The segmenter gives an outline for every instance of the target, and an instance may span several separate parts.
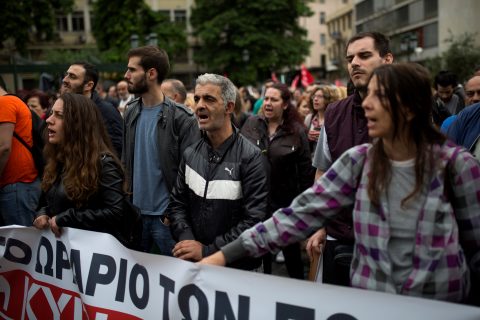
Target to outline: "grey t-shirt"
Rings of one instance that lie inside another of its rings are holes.
[[[325,126],[322,127],[318,142],[316,146],[315,151],[312,162],[312,166],[324,172],[328,170],[332,164],[331,154],[328,146],[327,135],[326,136]]]
[[[142,214],[149,215],[163,215],[169,203],[169,193],[160,165],[160,159],[159,150],[157,142],[157,124],[159,114],[162,108],[162,104],[152,107],[144,107],[137,121],[135,137],[134,159],[133,172],[133,203],[141,209]]]
[[[417,223],[422,205],[422,199],[421,194],[417,194],[414,198],[411,198],[402,208],[401,201],[412,192],[415,186],[415,178],[414,159],[404,161],[391,161],[392,167],[392,179],[387,189],[386,195],[387,199],[387,206],[389,214],[388,218],[390,229],[390,237],[388,245],[388,250],[392,264],[392,279],[399,293],[413,267],[413,254],[417,227]]]

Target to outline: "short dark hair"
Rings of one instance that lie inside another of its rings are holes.
[[[361,39],[368,37],[372,38],[374,41],[374,45],[375,49],[379,52],[380,57],[384,57],[387,54],[392,53],[390,47],[390,41],[388,37],[381,33],[377,32],[360,32],[355,35],[349,39],[346,45],[345,50],[348,50],[349,45],[354,42]]]
[[[99,78],[99,74],[98,70],[93,64],[83,61],[78,61],[71,64],[74,65],[78,65],[82,66],[85,70],[84,84],[88,82],[89,81],[93,81],[93,86],[92,91],[95,89],[98,83]]]
[[[446,87],[450,85],[454,88],[458,85],[458,80],[457,76],[453,72],[446,70],[442,70],[436,75],[434,79],[434,85],[436,90],[439,85],[443,87]]]
[[[162,83],[169,71],[170,67],[168,55],[165,50],[161,49],[156,46],[148,45],[150,46],[146,46],[135,48],[130,49],[127,54],[128,60],[132,57],[140,57],[140,66],[146,71],[153,68],[157,71],[157,82],[158,84]]]

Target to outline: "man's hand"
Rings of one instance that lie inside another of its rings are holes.
[[[49,227],[49,219],[50,219],[48,215],[41,215],[37,217],[36,218],[33,223],[34,227],[35,227],[38,229],[45,229]]]
[[[320,133],[320,131],[316,130],[309,130],[308,135],[308,139],[311,141],[318,141]]]
[[[172,252],[173,256],[184,260],[195,261],[200,261],[202,258],[202,252],[203,244],[197,241],[193,240],[184,240],[177,243],[174,248]]]
[[[316,232],[309,238],[306,246],[306,250],[309,257],[311,261],[314,259],[314,256],[320,256],[323,251],[325,245],[326,239],[326,230],[325,228],[321,228]]]
[[[224,255],[222,251],[217,251],[217,252],[205,258],[198,262],[199,264],[214,265],[221,266],[225,266],[226,264],[225,256]]]
[[[50,219],[50,227],[53,233],[54,233],[56,237],[60,237],[62,232],[61,226],[60,228],[56,223],[56,217],[54,217]]]

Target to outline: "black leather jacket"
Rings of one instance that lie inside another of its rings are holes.
[[[264,219],[267,207],[267,178],[263,160],[260,150],[239,134],[236,128],[234,133],[216,151],[211,147],[206,137],[186,149],[179,170],[177,183],[171,194],[169,206],[167,212],[170,222],[170,228],[174,237],[177,241],[186,240],[197,240],[204,245],[202,253],[204,257],[217,251],[223,246],[233,241],[245,230],[253,226]],[[260,265],[260,259],[247,258],[236,262],[230,266],[242,269],[254,269]]]
[[[69,227],[112,234],[124,244],[124,235],[128,234],[129,222],[129,217],[125,216],[130,212],[125,207],[124,199],[125,193],[123,189],[124,177],[123,172],[120,167],[111,156],[105,155],[101,160],[100,186],[97,193],[91,196],[87,202],[79,208],[67,197],[61,179],[57,179],[56,183],[45,193],[42,196],[40,203],[41,208],[38,212],[37,216],[45,214],[51,217],[55,216],[57,225],[61,227]]]
[[[152,143],[157,143],[159,147],[160,159],[160,165],[167,187],[170,192],[177,178],[178,167],[183,152],[187,146],[200,139],[200,131],[195,117],[192,111],[183,105],[178,104],[165,97],[164,107],[158,117],[157,128],[158,126],[157,141],[152,141]],[[129,103],[124,116],[124,135],[122,161],[126,171],[126,175],[130,191],[132,191],[134,154],[135,146],[135,136],[137,120],[141,112],[143,107],[141,98],[136,98]]]
[[[267,159],[269,164],[270,182],[270,214],[280,208],[289,206],[295,197],[308,188],[311,187],[314,181],[314,168],[312,167],[310,150],[306,130],[301,124],[295,124],[292,130],[287,130],[284,126],[280,126],[272,139],[269,138],[268,125],[264,117],[254,116],[248,119],[242,128],[241,132],[245,137],[260,148]]]

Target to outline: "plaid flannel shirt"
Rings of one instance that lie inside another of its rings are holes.
[[[417,224],[412,263],[412,271],[404,283],[401,291],[397,292],[391,276],[392,266],[388,251],[388,243],[390,236],[388,208],[383,197],[380,206],[374,206],[369,199],[367,191],[369,161],[368,154],[371,144],[365,144],[352,148],[343,154],[323,176],[311,187],[297,197],[288,208],[280,209],[268,220],[253,227],[242,234],[240,241],[245,250],[256,257],[270,251],[278,251],[280,247],[303,239],[327,223],[344,206],[354,204],[353,221],[356,242],[350,274],[352,287],[450,301],[461,301],[466,295],[469,289],[469,272],[463,249],[480,256],[480,163],[472,155],[462,148],[447,142],[443,145],[436,145],[431,148],[435,154],[436,164],[433,176],[423,190],[423,203]],[[444,181],[451,181],[454,200],[450,201]],[[444,178],[447,171],[450,176],[450,180]]]

